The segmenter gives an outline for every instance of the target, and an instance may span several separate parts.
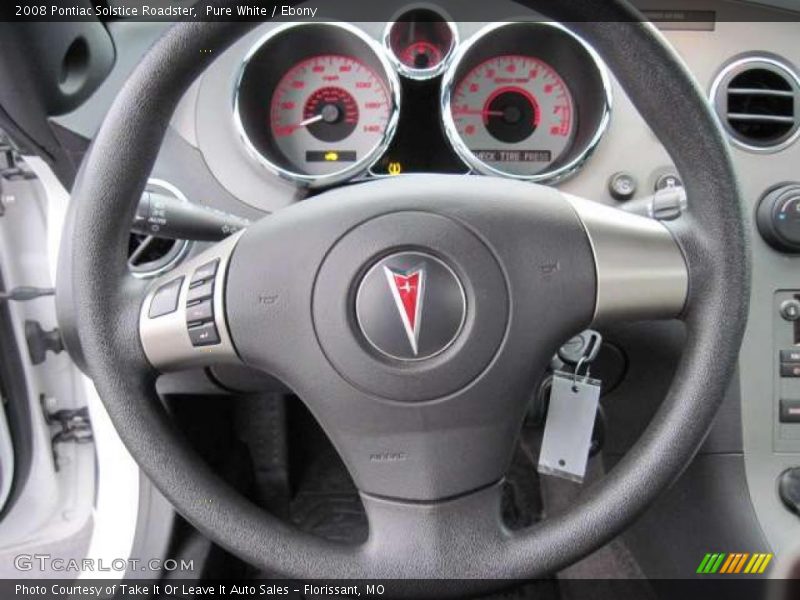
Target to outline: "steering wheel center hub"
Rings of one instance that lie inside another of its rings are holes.
[[[328,360],[343,377],[358,388],[383,398],[413,402],[429,400],[453,393],[467,385],[484,370],[498,350],[507,326],[509,298],[502,270],[489,248],[471,231],[456,221],[440,214],[410,210],[376,216],[355,227],[335,244],[322,263],[316,281],[313,304],[314,325],[319,342]]]

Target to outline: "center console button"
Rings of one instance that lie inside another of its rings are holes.
[[[786,378],[796,378],[800,377],[800,363],[783,363],[780,367],[780,371],[781,377]]]
[[[800,423],[800,400],[781,399],[780,402],[780,413],[779,417],[781,423]]]
[[[797,321],[800,317],[800,302],[796,299],[783,301],[780,306],[780,313],[783,318],[788,321]]]

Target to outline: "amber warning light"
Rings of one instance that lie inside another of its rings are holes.
[[[354,162],[358,159],[355,151],[306,151],[306,162]]]

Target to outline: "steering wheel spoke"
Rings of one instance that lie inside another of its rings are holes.
[[[595,264],[596,284],[596,302],[593,325],[619,321],[677,318],[682,314],[687,301],[689,289],[689,272],[685,256],[676,238],[662,222],[616,209],[599,203],[564,194],[582,222],[591,246]]]
[[[141,306],[139,322],[139,334],[146,357],[153,367],[163,372],[222,363],[241,364],[233,345],[227,325],[225,299],[226,274],[233,250],[241,234],[236,234],[215,245],[166,274],[153,281]]]
[[[496,483],[476,491],[439,502],[405,502],[362,494],[362,500],[368,519],[370,530],[369,540],[361,549],[368,562],[385,561],[386,557],[392,557],[392,561],[379,566],[387,577],[407,577],[451,580],[442,582],[442,591],[454,596],[459,592],[452,586],[464,585],[464,579],[484,577],[485,571],[480,559],[485,549],[499,558],[507,552],[509,539],[513,536],[503,523],[501,508],[503,483]],[[503,578],[506,574],[497,569],[492,575],[496,578]],[[475,592],[474,585],[469,591]]]

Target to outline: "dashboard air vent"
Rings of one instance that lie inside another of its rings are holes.
[[[796,139],[800,125],[800,80],[790,67],[775,59],[763,57],[751,57],[736,61],[725,68],[715,82],[712,97],[717,113],[733,141],[740,146],[753,151],[773,152],[784,148]]]
[[[155,276],[167,271],[178,262],[184,253],[184,249],[187,243],[185,240],[174,240],[163,238],[159,238],[132,233],[129,240],[129,250],[128,265],[130,270],[135,276],[144,277]]]

